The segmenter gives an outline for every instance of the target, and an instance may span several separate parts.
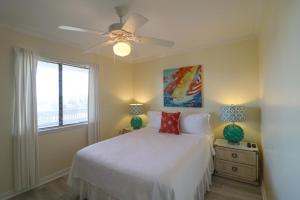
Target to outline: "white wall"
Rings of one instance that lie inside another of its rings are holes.
[[[300,114],[300,35],[300,0],[267,0],[265,13],[260,40],[260,52],[262,71],[262,141],[264,152],[264,184],[266,189],[268,200],[296,200],[300,199],[299,191],[300,187],[300,159],[299,155],[300,151],[300,134],[299,130]]]
[[[83,54],[81,50],[70,48],[60,44],[14,32],[4,27],[0,27],[0,117],[0,194],[12,190],[12,149],[11,132],[12,98],[13,62],[13,47],[24,47],[32,49],[38,52],[40,56],[51,59],[58,59],[67,62],[69,61],[81,63],[95,63],[100,65],[100,70],[99,74],[100,80],[100,101],[101,117],[100,121],[101,125],[101,138],[104,139],[117,135],[118,130],[129,125],[129,117],[127,114],[127,104],[131,101],[133,93],[132,90],[132,68],[129,64],[118,61],[115,63],[110,59],[99,56]],[[60,130],[55,133],[42,135],[39,136],[40,162],[40,176],[42,178],[69,167],[74,154],[79,149],[87,145],[87,127],[83,127]]]
[[[215,133],[218,138],[223,137],[222,132],[225,125],[219,119],[219,115],[220,107],[225,104],[242,104],[248,107],[248,119],[246,123],[240,123],[245,131],[245,140],[260,143],[260,123],[259,100],[259,68],[258,61],[257,40],[253,38],[252,39],[217,45],[204,49],[196,50],[190,53],[167,57],[156,60],[135,65],[133,71],[134,99],[138,102],[145,103],[149,110],[179,110],[189,112],[204,110],[209,112],[213,112],[212,123]],[[203,79],[204,83],[203,96],[203,109],[189,108],[167,108],[163,106],[163,69],[180,67],[198,64],[203,65]]]

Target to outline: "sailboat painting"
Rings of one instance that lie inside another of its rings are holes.
[[[163,72],[164,99],[164,106],[169,107],[202,107],[202,65],[196,65],[194,66],[190,66],[173,69],[165,69]]]

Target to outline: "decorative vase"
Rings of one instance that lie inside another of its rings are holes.
[[[137,129],[141,128],[142,124],[142,120],[141,117],[137,116],[133,116],[135,117],[132,117],[131,122],[131,126],[134,128],[132,129]]]
[[[235,124],[230,124],[226,126],[225,127],[223,131],[224,138],[230,143],[234,144],[238,144],[244,137],[244,133],[243,129],[239,126]]]

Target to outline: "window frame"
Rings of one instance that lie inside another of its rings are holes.
[[[84,64],[74,64],[72,61],[71,63],[60,61],[48,60],[50,59],[40,57],[38,60],[38,61],[56,64],[58,65],[58,82],[59,92],[58,96],[59,100],[59,111],[58,116],[59,118],[58,123],[59,125],[58,126],[54,126],[41,128],[38,127],[38,133],[40,134],[44,134],[56,132],[58,130],[74,128],[79,127],[86,127],[88,124],[88,120],[86,121],[76,123],[68,124],[63,125],[63,65],[68,65],[66,66],[81,68],[86,69],[90,70],[89,69],[88,65]]]

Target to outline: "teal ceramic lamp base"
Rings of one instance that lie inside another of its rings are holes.
[[[133,116],[135,117],[132,117],[131,121],[131,125],[133,128],[134,129],[138,129],[142,127],[142,121],[141,117],[137,116]]]
[[[230,124],[226,126],[225,127],[223,131],[224,138],[229,142],[227,143],[235,144],[239,144],[239,143],[244,137],[244,133],[243,129],[239,126],[235,124]]]

